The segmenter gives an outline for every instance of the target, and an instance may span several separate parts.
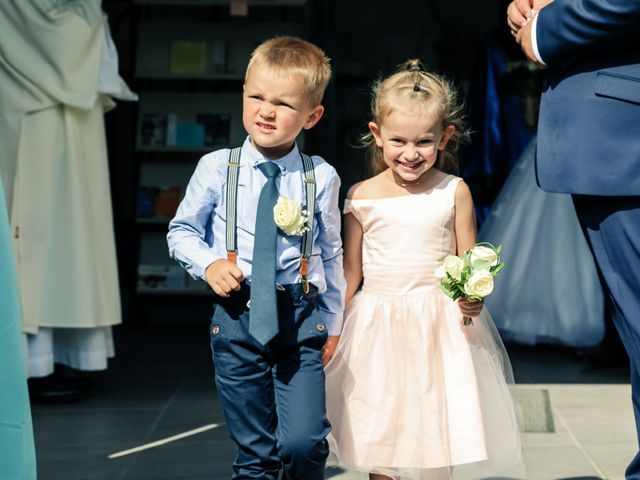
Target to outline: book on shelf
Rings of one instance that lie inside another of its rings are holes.
[[[170,56],[169,69],[171,74],[178,75],[201,75],[205,73],[206,69],[206,42],[202,41],[180,40],[173,40],[170,45]]]
[[[231,126],[231,114],[197,113],[195,121],[178,121],[176,113],[143,113],[140,124],[139,145],[147,148],[188,147],[195,148],[210,147],[219,148],[228,146]]]
[[[186,272],[180,266],[174,265],[160,265],[140,264],[138,267],[137,285],[138,290],[187,289],[187,281]]]
[[[248,16],[248,0],[230,0],[230,14],[233,16]]]
[[[138,191],[137,214],[137,218],[142,219],[168,221],[172,219],[175,215],[180,202],[181,188],[177,186],[162,187],[140,185]]]
[[[174,142],[171,146],[182,147],[203,147],[205,140],[205,129],[203,125],[197,122],[181,122],[176,123],[176,132]]]
[[[210,56],[211,66],[211,71],[214,73],[229,73],[230,71],[228,60],[228,43],[226,40],[218,39],[211,42],[211,52]]]
[[[204,138],[203,145],[209,147],[218,148],[227,147],[229,143],[231,118],[231,114],[198,113],[196,116],[196,122],[204,126]]]
[[[143,113],[141,119],[140,125],[139,140],[141,146],[146,147],[165,147],[175,144],[177,116],[173,113]]]

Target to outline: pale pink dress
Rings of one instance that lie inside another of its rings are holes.
[[[434,188],[424,193],[390,198],[346,200],[344,212],[351,212],[363,227],[363,287],[347,305],[343,333],[336,353],[326,370],[328,416],[332,426],[329,442],[331,450],[330,463],[365,472],[376,472],[403,479],[473,479],[500,475],[523,479],[518,415],[510,392],[511,368],[492,321],[486,310],[468,326],[461,326],[462,317],[457,304],[442,293],[435,270],[446,255],[455,254],[454,197],[460,178],[448,176]]]

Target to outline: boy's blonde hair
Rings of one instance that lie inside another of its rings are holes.
[[[457,173],[458,167],[457,153],[461,144],[468,139],[468,133],[465,128],[463,105],[455,88],[450,81],[441,76],[426,71],[422,63],[416,59],[411,59],[402,64],[394,74],[383,80],[378,80],[373,86],[372,90],[371,113],[373,122],[380,126],[391,112],[400,105],[409,109],[431,107],[433,112],[441,119],[443,130],[450,126],[455,126],[455,131],[443,151],[439,151],[435,167],[448,173]],[[369,132],[361,137],[362,144],[369,152],[371,165],[374,175],[386,170],[382,149],[376,145],[374,136]]]
[[[269,67],[280,73],[301,76],[309,95],[311,104],[315,106],[320,104],[331,75],[330,61],[322,49],[307,41],[293,36],[278,36],[265,41],[256,48],[251,55],[246,72],[256,65],[261,65]]]

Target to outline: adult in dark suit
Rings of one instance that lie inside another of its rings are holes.
[[[575,207],[614,310],[614,320],[630,358],[633,402],[637,431],[640,418],[640,0],[556,0],[545,5],[531,4],[529,0],[513,0],[508,9],[508,22],[514,35],[528,58],[535,63],[546,68],[547,82],[542,95],[539,119],[536,165],[538,183],[544,190],[572,194]],[[626,470],[626,479],[640,480],[640,452]]]

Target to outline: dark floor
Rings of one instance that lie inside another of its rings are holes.
[[[134,330],[123,325],[115,329],[117,355],[107,371],[85,375],[91,382],[91,388],[80,402],[54,406],[33,405],[33,415],[40,480],[206,480],[230,478],[230,467],[235,450],[229,439],[224,425],[159,446],[109,460],[109,455],[160,440],[207,425],[224,423],[214,388],[207,321],[197,322],[147,324]],[[627,367],[606,368],[593,366],[580,359],[574,351],[560,348],[508,346],[518,383],[628,383]]]

